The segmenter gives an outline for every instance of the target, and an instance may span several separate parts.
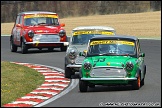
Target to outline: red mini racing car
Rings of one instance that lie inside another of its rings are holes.
[[[66,32],[64,28],[62,28],[66,25],[63,23],[60,24],[59,18],[57,13],[41,11],[31,11],[27,12],[22,12],[18,14],[13,28],[11,33],[10,40],[10,46],[11,52],[17,52],[18,47],[21,47],[21,53],[23,54],[27,53],[29,48],[37,48],[41,50],[43,48],[48,48],[49,51],[51,51],[55,48],[60,48],[61,51],[66,51],[68,44]]]

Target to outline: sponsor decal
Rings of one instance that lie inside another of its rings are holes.
[[[35,32],[43,32],[43,30],[38,30]]]
[[[55,28],[57,27],[49,26],[44,26],[47,28]]]
[[[36,46],[38,46],[39,42],[40,41],[36,41]]]
[[[36,31],[37,33],[44,32],[48,33],[50,31],[46,30],[38,30]]]
[[[107,65],[110,66],[110,62],[107,62]]]
[[[36,14],[34,15],[28,15],[24,16],[24,18],[28,18],[41,17],[47,17],[54,18],[58,18],[58,16],[56,15],[52,15],[40,14]]]
[[[114,35],[114,32],[108,31],[101,31],[95,30],[92,30],[88,31],[77,31],[73,32],[74,37],[75,35],[88,34],[99,34],[110,35]]]
[[[134,42],[127,41],[113,40],[100,40],[98,41],[93,41],[89,44],[92,45],[105,44],[122,44],[134,46],[135,45]]]

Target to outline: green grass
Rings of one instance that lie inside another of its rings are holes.
[[[16,100],[16,99],[26,95],[28,93],[29,93],[34,90],[41,85],[44,81],[44,76],[35,70],[30,68],[29,67],[16,64],[4,61],[1,61],[1,106],[3,106],[3,105],[11,102]]]

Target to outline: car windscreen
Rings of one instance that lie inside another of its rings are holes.
[[[132,41],[116,40],[101,40],[97,41],[94,41],[90,42],[89,46],[88,53],[89,56],[94,55],[135,55],[136,53],[135,43]]]
[[[59,25],[59,22],[57,16],[53,15],[27,15],[25,16],[24,17],[24,24],[25,26],[38,25]]]
[[[87,30],[83,31],[79,30],[78,31],[74,31],[72,34],[72,38],[71,43],[72,45],[76,45],[80,44],[78,45],[88,44],[89,40],[93,37],[96,37],[100,35],[114,35],[114,32],[113,31],[99,30]]]
[[[73,45],[77,45],[80,44],[78,45],[88,44],[88,41],[93,37],[98,36],[96,35],[90,34],[92,35],[86,34],[80,34],[82,35],[77,35],[72,37],[72,43]]]

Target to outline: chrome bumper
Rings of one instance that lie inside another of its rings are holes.
[[[24,44],[38,44],[36,45],[43,44],[63,44],[64,46],[68,46],[69,44],[69,42],[39,42],[36,41],[32,42],[27,42]]]
[[[81,68],[83,66],[80,64],[69,64],[65,67],[76,68]]]
[[[105,80],[137,80],[137,78],[81,78],[81,80],[85,80],[89,81],[92,80],[90,81],[94,80],[92,81],[96,80],[94,81]]]

